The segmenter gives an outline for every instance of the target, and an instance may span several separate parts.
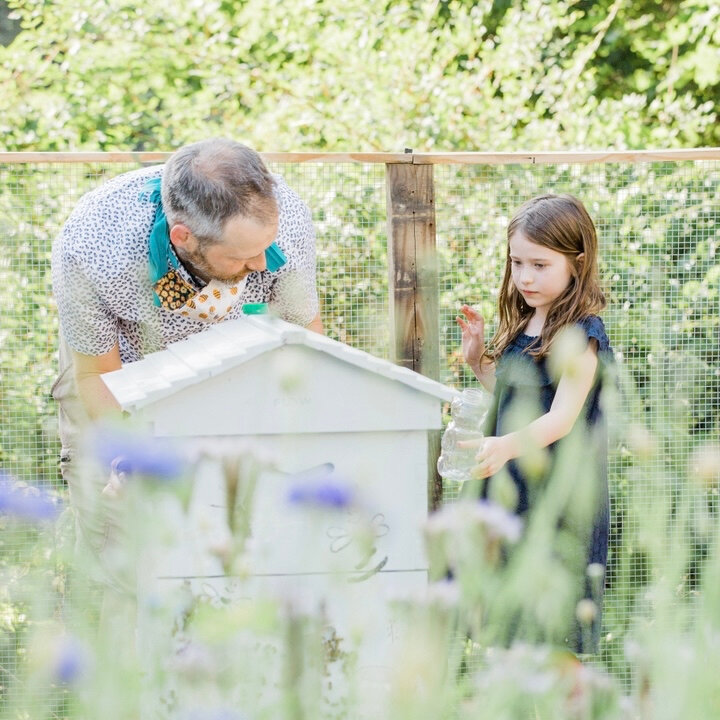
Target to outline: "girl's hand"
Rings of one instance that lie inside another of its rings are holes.
[[[464,304],[461,308],[461,312],[464,317],[457,316],[456,321],[462,330],[462,348],[464,359],[477,375],[480,369],[481,359],[485,351],[484,324],[484,318],[474,309]]]
[[[489,437],[485,438],[476,457],[479,464],[472,469],[472,476],[479,479],[490,477],[499,471],[514,456],[512,439],[508,435],[497,437]]]

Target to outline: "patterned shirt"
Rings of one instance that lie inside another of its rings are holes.
[[[162,175],[163,166],[152,166],[120,175],[82,197],[64,226],[53,246],[52,257],[53,289],[58,308],[62,333],[71,348],[82,354],[94,356],[108,353],[118,341],[122,363],[131,362],[207,328],[206,324],[154,305],[149,273],[149,240],[155,209],[152,203],[139,197],[147,180]],[[315,235],[309,209],[280,176],[274,175],[275,191],[279,212],[279,224],[276,240],[288,262],[276,272],[253,272],[248,275],[241,300],[224,319],[235,319],[241,316],[243,303],[268,302],[271,310],[287,321],[306,326],[318,313],[318,301],[315,280]],[[178,272],[191,287],[202,289],[196,279],[180,264]]]

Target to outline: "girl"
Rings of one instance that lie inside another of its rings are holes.
[[[559,473],[571,476],[571,482],[590,490],[590,509],[580,521],[571,508],[577,507],[577,494],[553,490],[553,496],[563,507],[557,510],[557,529],[570,528],[587,551],[586,562],[579,562],[583,570],[592,563],[590,575],[602,573],[606,564],[609,520],[606,464],[607,448],[600,399],[603,363],[613,356],[602,321],[596,315],[606,304],[599,285],[597,265],[597,235],[592,221],[582,203],[570,195],[544,195],[530,200],[519,209],[509,224],[506,266],[498,300],[499,326],[488,347],[484,340],[484,318],[465,304],[457,321],[461,328],[464,357],[480,382],[495,396],[486,426],[486,437],[478,451],[475,475],[483,480],[481,494],[485,497],[510,477],[514,487],[515,511],[524,516],[549,489]],[[593,649],[582,645],[582,634],[576,630],[570,643],[580,652]],[[600,622],[596,619],[592,629],[592,647],[596,640]],[[575,341],[565,337],[564,329],[575,327]],[[598,603],[602,590],[595,589],[591,597]],[[590,596],[590,585],[586,576],[584,594]],[[576,453],[570,461],[566,460],[571,448]],[[574,358],[566,357],[574,347]]]

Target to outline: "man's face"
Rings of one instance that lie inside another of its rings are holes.
[[[251,272],[266,270],[265,251],[274,241],[277,234],[278,224],[277,220],[264,224],[251,217],[235,216],[226,222],[219,242],[201,247],[195,237],[189,234],[185,243],[181,246],[176,243],[175,248],[178,256],[185,266],[195,275],[205,281],[218,280],[229,283],[239,282]]]

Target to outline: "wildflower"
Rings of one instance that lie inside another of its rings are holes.
[[[57,682],[66,685],[72,685],[76,683],[87,673],[90,662],[88,649],[82,642],[71,636],[63,636],[58,639],[54,652],[53,674]]]
[[[505,687],[512,688],[514,692],[526,693],[530,695],[539,696],[549,692],[557,681],[557,677],[551,665],[551,650],[544,646],[533,646],[516,642],[510,649],[489,649],[486,657],[487,663],[477,676],[478,687],[483,690],[495,689]]]
[[[693,454],[690,464],[690,476],[702,487],[710,488],[720,484],[720,445],[707,443],[699,447]]]
[[[605,574],[605,566],[600,563],[590,563],[585,570],[588,578],[592,596],[593,598],[597,599],[601,597],[604,584]]]
[[[505,540],[511,543],[515,543],[520,539],[523,523],[519,517],[509,512],[499,504],[486,501],[481,501],[474,504],[472,518],[484,528],[488,536],[493,539]]]
[[[489,567],[496,566],[500,561],[504,543],[516,543],[522,534],[522,520],[496,503],[482,500],[478,502],[460,501],[446,506],[431,515],[426,522],[424,529],[427,553],[431,565],[439,570],[443,568],[455,571],[463,564],[468,563],[475,565],[481,557]]]
[[[458,527],[458,507],[459,503],[453,503],[445,506],[429,515],[424,525],[425,534],[431,538],[444,535]]]
[[[461,593],[458,583],[453,580],[442,580],[436,582],[428,583],[426,590],[426,600],[429,605],[433,605],[442,608],[451,609],[457,606],[461,597]]]
[[[41,489],[19,483],[4,473],[0,473],[0,513],[7,514],[33,521],[53,520],[57,515],[60,507],[58,502],[47,493]]]
[[[288,501],[293,504],[332,509],[342,509],[351,506],[355,499],[355,494],[353,489],[347,482],[333,478],[329,474],[318,478],[298,480],[292,485],[288,493]]]
[[[576,610],[576,616],[579,622],[583,625],[590,625],[596,618],[598,611],[597,605],[591,599],[584,598],[577,603]]]
[[[296,396],[303,391],[307,387],[309,378],[312,376],[312,370],[308,360],[294,357],[286,357],[284,353],[279,353],[272,357],[272,366],[273,376],[277,379],[278,385],[283,394]]]
[[[638,665],[647,661],[647,653],[646,649],[642,644],[632,637],[627,637],[624,642],[624,654],[628,661]]]
[[[657,452],[657,443],[653,435],[645,426],[638,424],[632,424],[628,431],[628,444],[630,449],[639,459],[647,461],[651,459]]]
[[[500,504],[483,500],[478,502],[458,502],[444,507],[430,516],[425,525],[425,532],[430,537],[447,533],[456,533],[472,527],[480,527],[488,539],[497,540],[503,540],[513,543],[519,541],[523,524],[520,518],[504,509]]]
[[[150,437],[124,430],[104,428],[97,431],[92,438],[91,443],[95,457],[104,465],[120,475],[143,475],[161,479],[173,479],[183,474],[184,460],[168,440]]]

